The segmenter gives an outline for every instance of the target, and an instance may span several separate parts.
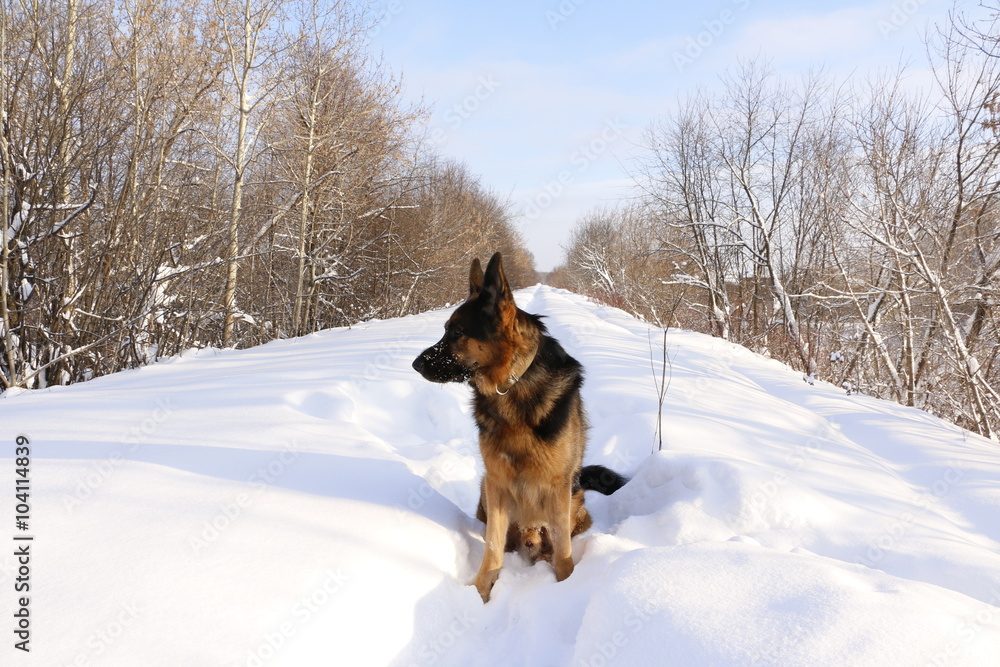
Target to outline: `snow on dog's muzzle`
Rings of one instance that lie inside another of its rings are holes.
[[[459,363],[453,354],[448,349],[446,344],[443,340],[428,348],[415,359],[412,364],[413,369],[426,379],[433,382],[443,383],[454,382],[464,382],[472,376],[471,370]]]

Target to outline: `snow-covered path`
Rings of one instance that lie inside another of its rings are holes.
[[[659,359],[660,334],[622,312],[540,285],[516,293],[521,308],[546,315],[549,329],[588,370],[584,393],[592,425],[588,461],[610,466],[634,479],[611,498],[587,494],[596,526],[574,542],[576,572],[559,584],[546,563],[531,567],[511,555],[486,607],[468,583],[482,554],[482,525],[473,518],[481,473],[466,386],[428,384],[409,368],[413,356],[439,336],[447,311],[365,324],[240,351],[205,351],[67,388],[6,395],[0,402],[0,477],[0,538],[14,544],[15,437],[24,434],[31,441],[31,654],[15,650],[12,627],[0,652],[3,665],[590,665],[998,665],[1000,652],[1000,447],[918,411],[801,380],[801,374],[728,343],[690,332],[670,331],[671,382],[663,410],[665,450],[654,453],[657,399],[649,358]],[[0,552],[0,607],[11,620],[17,565],[11,545]]]

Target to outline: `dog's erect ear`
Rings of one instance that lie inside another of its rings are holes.
[[[501,252],[496,252],[488,263],[484,276],[483,283],[483,290],[489,297],[492,302],[498,305],[513,301],[512,294],[507,280],[503,270]]]
[[[469,297],[476,297],[483,288],[484,280],[484,273],[479,259],[475,258],[472,262],[469,277]]]

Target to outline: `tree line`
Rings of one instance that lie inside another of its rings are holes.
[[[377,23],[362,4],[341,0],[0,0],[0,221],[0,389],[69,383],[135,366],[197,346],[241,347],[374,318],[397,316],[439,306],[461,294],[470,256],[504,250],[511,280],[518,285],[534,283],[533,259],[513,223],[508,203],[485,186],[465,166],[439,158],[425,144],[427,108],[403,102],[400,78],[368,50],[368,36]]]
[[[592,212],[579,223],[566,249],[566,263],[550,278],[554,283],[595,296],[659,324],[698,330],[743,344],[847,388],[920,407],[995,440],[1000,432],[1000,325],[996,310],[1000,286],[1000,48],[996,7],[991,20],[977,23],[957,15],[929,41],[931,68],[927,86],[914,86],[905,69],[883,73],[865,81],[839,85],[815,72],[794,80],[775,75],[761,59],[741,63],[724,77],[719,90],[694,92],[679,103],[675,112],[648,126],[635,174],[640,196]]]

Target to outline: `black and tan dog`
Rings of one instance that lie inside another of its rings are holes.
[[[412,366],[426,379],[436,382],[469,382],[474,391],[473,404],[485,470],[477,516],[486,523],[484,560],[473,582],[485,603],[502,567],[504,551],[518,550],[530,560],[550,560],[560,582],[574,572],[570,538],[590,528],[591,518],[584,506],[584,488],[610,495],[627,481],[603,466],[582,466],[587,425],[581,397],[582,368],[547,331],[539,316],[524,312],[516,306],[503,270],[501,253],[494,254],[484,273],[477,258],[471,265],[468,299],[454,311],[446,323],[444,338],[417,357]]]

